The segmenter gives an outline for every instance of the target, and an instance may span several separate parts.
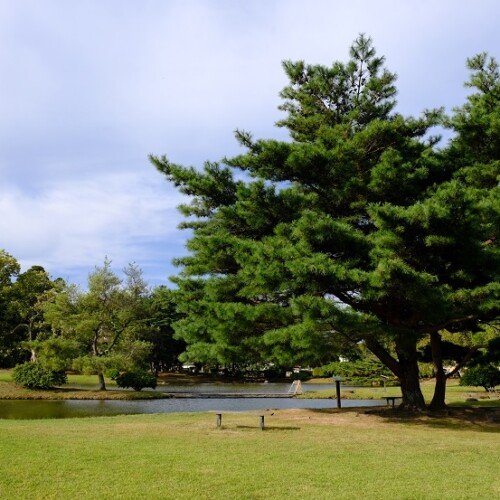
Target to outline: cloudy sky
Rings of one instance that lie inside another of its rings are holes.
[[[170,260],[185,253],[186,234],[177,230],[179,195],[148,162],[147,154],[165,155],[174,162],[196,166],[239,152],[232,133],[238,127],[252,132],[255,137],[286,137],[274,124],[280,118],[278,93],[286,83],[280,61],[290,59],[328,65],[347,58],[349,44],[362,32],[371,36],[380,55],[385,55],[389,69],[398,74],[398,112],[418,115],[424,108],[461,105],[466,94],[465,58],[485,50],[500,59],[500,2],[493,0],[349,0],[0,0],[0,247],[18,259],[24,271],[33,264],[43,265],[52,276],[85,285],[88,274],[108,256],[118,273],[128,262],[137,262],[151,285],[169,284],[168,277],[175,272]]]

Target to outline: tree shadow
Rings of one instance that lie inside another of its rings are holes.
[[[264,432],[271,432],[292,431],[297,431],[301,429],[300,427],[290,426],[266,426],[261,430]],[[239,429],[259,429],[259,427],[252,426],[246,425],[237,425],[236,428]]]
[[[443,429],[458,430],[475,430],[481,432],[500,433],[500,409],[492,407],[470,407],[466,408],[454,407],[449,407],[446,409],[433,411],[429,410],[423,411],[411,411],[399,408],[389,409],[368,410],[363,413],[372,414],[381,417],[387,422],[400,423]]]
[[[462,430],[475,430],[481,432],[500,433],[500,407],[449,407],[445,410],[435,411],[428,410],[422,411],[411,411],[404,409],[381,406],[379,407],[357,407],[342,409],[309,409],[313,413],[324,415],[337,415],[353,413],[382,418],[386,422],[397,424],[399,423],[443,429]]]

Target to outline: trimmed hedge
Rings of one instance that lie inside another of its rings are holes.
[[[137,391],[141,391],[144,387],[156,388],[157,384],[157,381],[155,376],[149,372],[144,370],[135,370],[131,371],[128,371],[121,374],[116,378],[117,385],[122,388],[132,388]]]

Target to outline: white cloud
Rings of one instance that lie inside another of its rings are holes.
[[[8,252],[19,258],[24,268],[36,264],[45,266],[48,271],[55,269],[72,276],[71,268],[76,267],[88,270],[101,263],[106,255],[120,268],[132,260],[140,265],[149,265],[152,258],[158,259],[158,246],[163,247],[163,256],[172,258],[171,251],[182,252],[182,242],[176,229],[179,218],[176,207],[181,201],[181,197],[152,176],[148,178],[131,173],[115,174],[104,173],[93,177],[49,182],[37,192],[29,193],[20,187],[1,188],[0,193],[0,212],[7,215],[0,220],[0,232],[3,244]]]
[[[280,62],[286,58],[324,64],[346,59],[349,45],[360,31],[372,36],[379,54],[386,55],[388,67],[399,75],[399,103],[403,113],[419,113],[423,108],[444,105],[449,109],[464,100],[465,58],[483,49],[493,53],[500,45],[498,22],[500,4],[495,0],[472,3],[466,0],[406,1],[258,0],[239,2],[232,0],[120,0],[75,2],[22,0],[0,3],[0,214],[0,245],[26,265],[42,264],[54,275],[79,279],[108,255],[118,267],[134,259],[157,279],[170,274],[170,259],[182,252],[185,235],[175,230],[179,217],[174,208],[180,198],[146,162],[147,153],[165,154],[173,161],[198,166],[206,159],[215,160],[239,151],[231,133],[236,127],[252,131],[256,137],[284,136],[272,126],[280,118],[278,93],[286,83]]]

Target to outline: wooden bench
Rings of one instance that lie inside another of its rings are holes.
[[[215,413],[216,417],[216,428],[219,429],[222,427],[222,417],[223,413],[229,414],[233,414],[257,416],[259,420],[260,429],[263,431],[265,427],[265,416],[269,416],[275,414],[272,412],[263,412],[265,411],[252,413],[236,412],[226,412],[218,411],[210,413]]]
[[[397,399],[401,399],[402,401],[402,396],[387,396],[383,398],[386,399],[386,404],[389,405],[389,403],[392,403],[392,408],[395,408],[395,400]]]

